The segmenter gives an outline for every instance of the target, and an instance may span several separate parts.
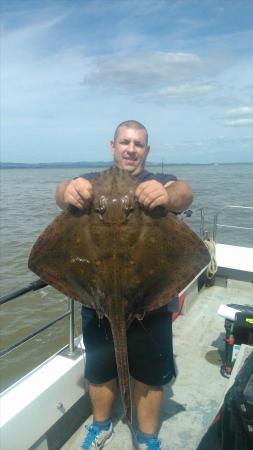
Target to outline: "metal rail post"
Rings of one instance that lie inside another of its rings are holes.
[[[200,232],[200,237],[201,235],[202,239],[204,238],[205,230],[205,221],[204,210],[201,206],[201,208],[199,208],[201,216]]]
[[[74,300],[70,298],[68,299],[69,305],[69,345],[69,354],[71,355],[73,354],[75,349],[74,342]]]
[[[218,216],[220,212],[219,210],[214,216],[213,231],[213,240],[216,241],[217,232],[218,222]]]

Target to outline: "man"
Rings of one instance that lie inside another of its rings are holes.
[[[127,335],[130,375],[135,379],[135,399],[139,429],[137,433],[137,438],[139,449],[146,450],[161,449],[157,434],[163,390],[162,386],[170,381],[175,374],[173,358],[171,314],[169,307],[163,307],[156,311],[148,314],[141,320],[135,319],[128,330]],[[94,310],[82,307],[84,341],[86,350],[86,377],[89,382],[89,393],[93,410],[93,424],[86,429],[86,433],[82,448],[88,450],[102,448],[112,436],[111,412],[115,397],[117,373],[110,327],[107,319],[103,319],[102,327]],[[141,181],[135,193],[136,200],[147,209],[152,209],[158,206],[163,206],[169,210],[176,213],[188,208],[192,201],[192,191],[186,183],[177,180],[175,176],[164,174],[152,174],[144,169],[146,159],[149,152],[148,135],[146,128],[140,123],[133,120],[122,122],[117,128],[111,146],[115,166],[128,172]],[[93,196],[91,180],[95,174],[86,174],[76,179],[62,182],[57,188],[56,195],[57,204],[62,208],[66,208],[70,204],[81,209],[91,201]]]

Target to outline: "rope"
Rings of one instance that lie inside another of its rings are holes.
[[[208,266],[206,274],[207,278],[210,280],[213,278],[218,269],[216,259],[216,249],[214,240],[210,239],[203,241],[207,248],[209,252],[211,259],[211,260]]]

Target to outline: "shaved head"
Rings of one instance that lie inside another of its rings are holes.
[[[116,129],[114,135],[114,141],[117,139],[118,135],[119,129],[123,127],[139,130],[144,130],[146,135],[146,143],[148,143],[148,134],[147,130],[145,126],[139,122],[135,120],[128,120],[119,124]]]

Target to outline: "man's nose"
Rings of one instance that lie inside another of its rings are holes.
[[[134,142],[129,142],[127,149],[129,152],[135,152],[135,146]]]

